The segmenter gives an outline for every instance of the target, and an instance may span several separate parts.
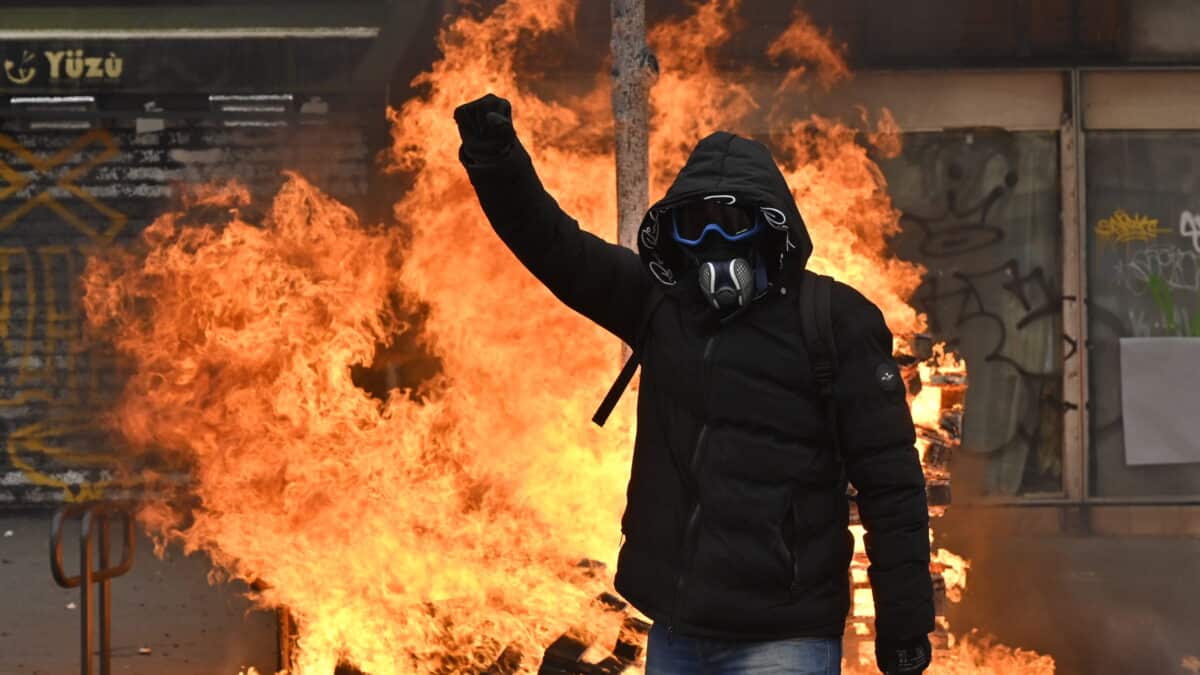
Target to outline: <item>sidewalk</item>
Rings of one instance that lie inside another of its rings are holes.
[[[276,627],[274,613],[253,610],[243,595],[245,585],[229,583],[211,587],[206,578],[211,566],[201,555],[184,557],[178,548],[169,551],[166,561],[155,558],[150,541],[139,533],[133,570],[112,582],[113,672],[126,675],[236,675],[241,668],[252,665],[262,673],[275,672]],[[50,511],[0,514],[0,675],[72,675],[80,672],[80,590],[58,588],[51,576],[49,562]],[[64,540],[64,565],[68,574],[78,574],[78,524]]]
[[[960,508],[938,522],[949,546],[972,560],[965,602],[950,607],[955,632],[977,627],[1008,644],[1054,655],[1061,675],[1195,674],[1200,661],[1200,539],[1179,537],[1109,537],[1002,532],[978,512]],[[155,559],[149,541],[139,535],[136,563],[130,573],[113,581],[114,673],[122,675],[233,675],[250,665],[264,674],[275,672],[275,615],[250,609],[241,584],[208,585],[209,562],[199,555],[184,558],[176,549],[164,560]],[[73,675],[79,672],[79,591],[60,589],[51,578],[47,554],[51,513],[0,514],[0,675]],[[69,574],[78,567],[77,530],[67,538],[64,553]]]
[[[939,524],[947,539],[939,541],[972,561],[963,603],[950,607],[950,621],[956,632],[976,626],[1007,644],[1053,655],[1060,675],[1193,675],[1200,671],[1200,538],[1151,536],[1120,537],[1079,534],[1041,534],[998,527],[978,510],[953,507]]]

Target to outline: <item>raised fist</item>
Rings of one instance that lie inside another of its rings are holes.
[[[471,159],[479,161],[498,158],[504,156],[512,146],[516,137],[512,122],[512,111],[510,102],[489,92],[483,97],[461,105],[455,109],[454,116],[462,141],[463,152]]]

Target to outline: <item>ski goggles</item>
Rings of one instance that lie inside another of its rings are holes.
[[[674,241],[686,246],[697,246],[712,232],[729,242],[743,241],[758,234],[761,230],[761,224],[752,211],[720,203],[714,200],[707,200],[678,207],[672,210]]]

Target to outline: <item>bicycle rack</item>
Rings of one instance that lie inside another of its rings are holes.
[[[51,571],[55,581],[63,588],[81,587],[81,675],[93,675],[93,655],[95,651],[95,619],[99,620],[99,639],[100,675],[111,675],[111,579],[124,575],[133,567],[135,543],[133,518],[130,513],[132,504],[120,502],[93,502],[65,505],[56,512],[52,522],[50,538]],[[81,519],[80,534],[80,575],[67,577],[63,569],[63,545],[64,523],[77,517]],[[124,533],[121,561],[116,566],[111,565],[111,527],[114,519],[122,522]],[[99,568],[93,569],[94,544],[98,544]],[[98,605],[93,584],[99,585]]]

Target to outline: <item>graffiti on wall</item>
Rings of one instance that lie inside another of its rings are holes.
[[[1137,245],[1132,245],[1130,240],[1115,240],[1128,244],[1118,252],[1111,269],[1116,288],[1129,300],[1123,303],[1128,324],[1128,334],[1137,337],[1170,336],[1200,337],[1200,219],[1190,211],[1184,210],[1179,217],[1178,238],[1173,236],[1177,232],[1168,228],[1156,228],[1155,236],[1137,239]],[[1103,244],[1114,241],[1108,234],[1110,218],[1099,220],[1094,229],[1097,240]],[[1126,213],[1118,208],[1114,216]],[[1157,224],[1158,220],[1142,217]]]
[[[1155,239],[1160,235],[1171,231],[1159,226],[1159,220],[1142,214],[1131,214],[1123,209],[1118,209],[1109,217],[1101,220],[1095,228],[1096,234],[1100,241],[1126,244],[1136,241],[1150,241]]]
[[[9,466],[5,484],[15,483],[14,470],[30,485],[62,490],[64,500],[84,500],[100,496],[105,481],[96,479],[111,462],[111,455],[85,441],[96,432],[94,416],[87,411],[103,388],[104,357],[85,346],[75,286],[82,268],[85,248],[109,243],[127,226],[127,217],[92,194],[83,184],[90,174],[119,155],[118,143],[106,129],[92,129],[76,136],[51,153],[41,153],[4,134],[0,134],[0,233],[5,245],[0,246],[0,413],[4,423],[5,456]]]
[[[902,211],[903,234],[895,242],[901,256],[923,263],[929,271],[913,302],[928,318],[931,336],[944,341],[966,359],[969,374],[963,447],[988,458],[985,479],[988,492],[1000,494],[1061,490],[1063,412],[1078,408],[1078,402],[1064,399],[1062,384],[1064,360],[1077,357],[1078,342],[1062,329],[1063,298],[1062,291],[1056,138],[1051,134],[1028,135],[986,130],[907,135],[902,164],[887,167],[889,184]]]
[[[1200,255],[1200,214],[1195,214],[1190,211],[1186,210],[1181,213],[1179,221],[1179,234],[1184,237],[1190,240],[1193,250]]]
[[[78,183],[87,175],[119,154],[119,149],[113,135],[105,129],[92,129],[48,157],[41,157],[9,136],[0,133],[0,177],[6,184],[0,191],[0,205],[15,201],[15,207],[0,214],[0,233],[9,228],[15,223],[39,208],[47,208],[93,242],[109,241],[126,226],[128,220],[124,214],[106,205]],[[103,230],[93,227],[86,216],[79,214],[68,205],[67,194],[99,213],[104,223]],[[10,160],[29,167],[29,172],[16,170]]]
[[[206,121],[172,120],[149,132],[119,118],[103,129],[23,128],[10,120],[0,127],[0,433],[0,502],[40,502],[95,497],[103,487],[108,495],[125,487],[107,482],[111,441],[95,421],[103,403],[119,394],[121,383],[113,356],[84,341],[76,284],[90,249],[119,243],[158,216],[175,196],[179,182],[238,179],[262,200],[276,193],[283,180],[281,169],[299,170],[326,191],[354,207],[365,207],[372,152],[363,127],[354,125],[307,126],[297,135],[295,127],[235,128]]]

